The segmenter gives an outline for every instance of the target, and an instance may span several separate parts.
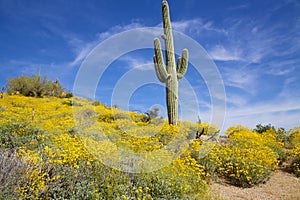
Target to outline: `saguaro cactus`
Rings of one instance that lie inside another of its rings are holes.
[[[168,112],[168,116],[169,124],[177,125],[178,121],[178,80],[182,78],[185,74],[187,69],[188,63],[188,50],[184,49],[182,52],[182,56],[178,58],[177,67],[175,61],[174,48],[174,44],[171,24],[168,4],[166,0],[162,0],[162,5],[163,23],[164,33],[162,36],[165,42],[165,48],[166,66],[163,59],[160,41],[158,37],[154,39],[154,44],[155,54],[153,58],[156,74],[160,81],[166,84],[166,99]]]

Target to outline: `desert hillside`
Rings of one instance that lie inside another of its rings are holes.
[[[0,161],[1,199],[216,199],[296,199],[300,196],[298,188],[299,180],[295,175],[299,175],[299,128],[295,127],[289,131],[277,130],[265,125],[255,130],[240,126],[230,127],[226,132],[226,137],[218,138],[218,128],[205,122],[194,123],[181,121],[178,126],[168,125],[164,119],[140,113],[123,111],[115,107],[106,106],[97,101],[76,97],[71,98],[47,96],[39,97],[28,97],[18,94],[5,94],[0,100]],[[279,170],[283,163],[288,165],[289,173]],[[197,132],[202,134],[196,139]]]

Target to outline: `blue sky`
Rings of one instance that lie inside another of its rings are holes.
[[[191,0],[187,1],[179,1],[169,0],[171,12],[171,18],[174,30],[181,32],[198,42],[206,51],[215,63],[220,73],[225,86],[226,96],[226,115],[224,127],[240,124],[254,128],[257,123],[266,124],[270,123],[278,127],[283,127],[287,129],[300,124],[300,1],[296,0],[235,1],[231,0],[227,1],[216,0],[206,1]],[[36,73],[39,66],[43,75],[47,74],[54,81],[57,77],[67,89],[71,91],[77,74],[83,61],[96,46],[115,34],[136,28],[149,27],[161,27],[161,0],[97,1],[31,1],[0,0],[0,86],[3,86],[8,78]],[[122,56],[111,64],[105,72],[98,85],[96,99],[110,106],[114,87],[122,76],[133,68],[140,66],[140,71],[155,71],[151,66],[152,61],[153,49],[146,49],[142,51],[135,51]],[[162,110],[165,117],[164,86],[157,84],[149,84],[137,89],[129,98],[129,109],[143,112],[155,105],[159,106]],[[210,121],[211,103],[210,94],[203,78],[190,65],[186,77],[196,94],[201,118],[205,121]],[[184,89],[182,96],[188,100],[189,96]],[[193,115],[188,120],[197,121]]]

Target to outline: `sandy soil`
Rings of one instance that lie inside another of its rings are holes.
[[[298,178],[293,175],[283,171],[279,170],[272,174],[270,179],[266,183],[255,186],[251,188],[241,188],[230,185],[221,180],[216,181],[212,183],[212,189],[216,194],[220,196],[220,199],[225,200],[284,200],[300,200],[300,178]]]

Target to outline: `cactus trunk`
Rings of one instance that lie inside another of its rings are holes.
[[[173,39],[171,23],[168,4],[166,0],[163,0],[162,4],[163,22],[164,33],[162,36],[165,42],[165,46],[166,68],[163,58],[160,41],[157,37],[154,40],[154,44],[155,54],[153,58],[157,77],[162,82],[166,84],[166,100],[168,112],[168,116],[169,124],[177,125],[178,121],[178,80],[182,78],[185,74],[187,69],[188,63],[188,50],[184,49],[182,53],[182,57],[178,58],[177,67],[176,66],[174,51],[174,43]]]

